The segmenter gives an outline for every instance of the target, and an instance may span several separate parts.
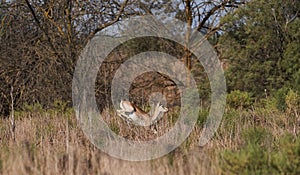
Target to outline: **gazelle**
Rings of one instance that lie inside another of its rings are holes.
[[[117,112],[120,117],[130,121],[136,124],[143,126],[149,126],[153,124],[159,120],[161,118],[162,114],[168,111],[168,108],[165,107],[159,103],[157,103],[157,104],[154,111],[152,116],[144,111],[140,108],[134,104],[129,101],[125,101],[121,100],[120,105],[121,110],[117,110]]]

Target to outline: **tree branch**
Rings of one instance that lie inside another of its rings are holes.
[[[119,21],[120,18],[123,13],[128,2],[128,0],[126,0],[121,6],[119,13],[117,14],[114,20],[107,22],[98,26],[95,30],[90,33],[85,42],[86,43],[91,39],[93,38],[96,33],[100,31],[109,26],[110,26]]]
[[[214,6],[205,16],[201,22],[199,24],[197,28],[197,31],[200,31],[201,27],[202,29],[203,27],[210,17],[218,10],[225,7],[227,8],[231,7],[238,8],[240,4],[241,5],[246,3],[244,2],[235,2],[231,4],[227,4],[232,2],[228,1],[225,1],[223,2],[219,5]]]
[[[55,52],[53,53],[57,54],[56,50],[53,44],[52,43],[51,39],[48,34],[46,30],[42,27],[40,22],[36,15],[36,14],[32,6],[28,0],[25,0],[26,3],[33,17],[35,22],[37,23],[38,27],[39,29],[40,27],[40,31],[41,29],[47,38],[48,43],[49,42],[51,49]]]

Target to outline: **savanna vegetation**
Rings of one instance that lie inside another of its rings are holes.
[[[0,5],[0,163],[0,174],[217,174],[300,174],[300,49],[300,2],[296,0],[259,0],[171,1],[159,0],[155,1],[141,0],[111,1],[51,1],[23,0],[9,1],[1,0]],[[112,76],[120,64],[129,57],[141,52],[163,49],[174,55],[186,65],[193,75],[197,75],[198,90],[201,97],[200,113],[195,127],[190,135],[181,146],[163,157],[145,162],[133,162],[116,159],[102,152],[87,139],[77,122],[72,106],[72,78],[76,62],[82,49],[96,33],[117,22],[130,16],[151,14],[156,15],[163,13],[184,21],[190,26],[203,34],[215,48],[225,70],[228,92],[225,112],[221,124],[211,141],[203,147],[199,147],[199,138],[210,108],[209,104],[210,86],[204,70],[182,46],[177,46],[164,40],[150,39],[145,44],[143,40],[133,40],[120,47],[109,56],[105,65],[99,71],[95,90],[97,101],[106,122],[115,133],[132,140],[148,140],[162,135],[172,127],[178,118],[178,90],[173,82],[167,77],[156,72],[138,77],[131,88],[131,100],[147,109],[148,94],[166,89],[167,105],[171,110],[167,114],[155,127],[158,132],[128,124],[116,115],[115,110],[111,108],[110,93]]]

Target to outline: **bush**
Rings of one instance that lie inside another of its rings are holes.
[[[199,116],[197,120],[197,125],[202,128],[204,125],[206,121],[209,114],[209,111],[207,110],[203,110],[203,111],[199,113]]]
[[[36,103],[32,104],[25,103],[22,108],[21,111],[33,113],[42,113],[44,111],[43,107],[40,103]]]
[[[274,151],[274,153],[272,156],[272,167],[273,167],[281,174],[300,174],[300,141],[297,137],[296,140],[293,136],[289,135],[286,135],[279,140],[278,151]]]
[[[243,92],[238,90],[234,90],[234,91],[227,95],[227,104],[228,104],[230,108],[238,109],[239,108],[247,108],[251,106],[252,104],[252,100],[248,92]]]
[[[271,146],[270,142],[272,139],[271,134],[264,128],[257,127],[255,128],[243,131],[242,135],[244,140],[245,144],[240,150],[235,151],[231,150],[227,150],[223,152],[222,157],[223,162],[222,167],[226,174],[273,174],[273,170],[269,168],[270,160],[269,161],[268,150]]]
[[[246,144],[238,150],[226,150],[221,153],[221,167],[225,174],[296,174],[300,174],[300,139],[289,134],[284,135],[274,142],[274,137],[266,130],[262,128],[254,128],[243,132],[243,138]]]
[[[288,88],[284,87],[280,89],[275,93],[276,103],[277,110],[278,109],[282,111],[285,111],[287,107],[285,97],[286,99],[286,96],[288,92]]]
[[[259,99],[255,104],[254,103],[255,107],[262,108],[274,111],[277,111],[278,110],[277,105],[277,99],[274,97],[267,97],[269,98],[265,98]]]
[[[259,145],[270,146],[269,143],[271,142],[269,142],[271,138],[271,134],[265,129],[260,127],[256,127],[254,128],[253,128],[243,131],[242,135],[243,137],[244,142],[245,140],[246,145]]]
[[[224,151],[222,155],[222,162],[223,160],[222,168],[224,172],[224,174],[273,174],[271,169],[268,168],[268,156],[266,150],[259,147],[259,145],[248,145],[248,146],[242,149],[237,151],[229,150]]]
[[[285,102],[287,106],[287,108],[291,111],[297,112],[299,110],[300,102],[300,98],[299,94],[298,94],[292,90],[289,90],[285,98]]]

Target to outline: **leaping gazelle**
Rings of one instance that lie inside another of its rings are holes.
[[[122,118],[124,118],[136,124],[143,126],[149,126],[153,124],[158,121],[163,114],[164,113],[168,111],[168,108],[165,107],[159,103],[158,102],[155,108],[153,115],[148,114],[136,105],[132,103],[129,101],[125,101],[121,100],[120,105],[121,110],[117,110],[118,115]]]

